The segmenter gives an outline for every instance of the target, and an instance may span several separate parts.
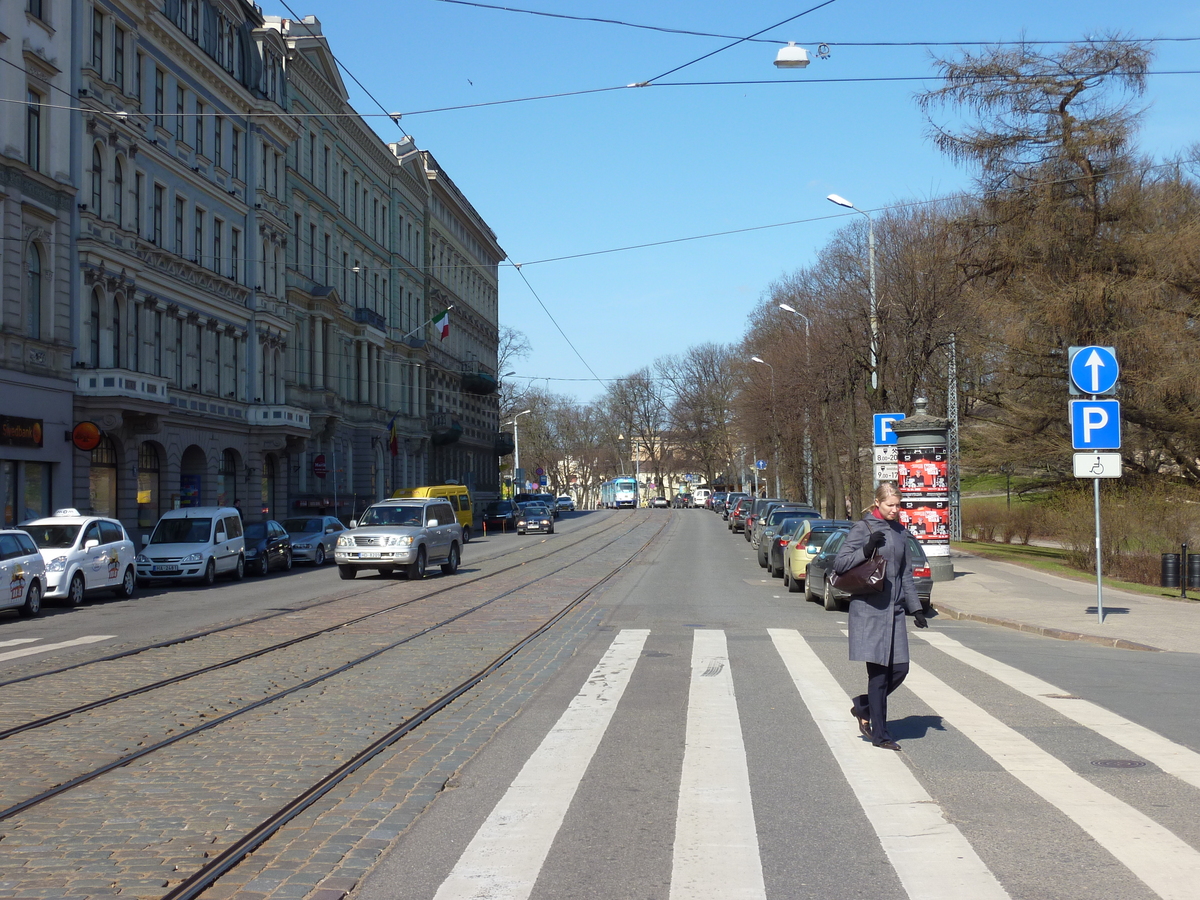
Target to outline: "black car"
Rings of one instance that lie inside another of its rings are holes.
[[[516,530],[516,523],[519,516],[519,508],[515,502],[506,500],[489,502],[483,513],[483,523],[486,530],[506,532]]]
[[[293,562],[293,554],[290,535],[279,522],[272,520],[247,524],[244,529],[245,549],[245,567],[248,574],[265,575],[273,568],[291,570]]]
[[[804,585],[805,600],[822,600],[826,610],[835,611],[843,608],[851,595],[834,587],[828,580],[839,549],[848,534],[848,528],[836,532],[827,538],[820,552],[808,565]],[[921,545],[911,533],[905,532],[905,538],[915,587],[923,608],[928,611],[931,607],[932,579],[927,558]]]

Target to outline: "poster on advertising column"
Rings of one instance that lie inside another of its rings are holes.
[[[948,451],[944,447],[902,447],[898,450],[897,477],[901,498],[900,522],[921,542],[928,555],[947,555],[949,551],[950,521],[950,506],[948,490]]]

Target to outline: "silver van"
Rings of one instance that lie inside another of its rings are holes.
[[[143,537],[143,549],[136,559],[138,580],[143,583],[171,580],[193,580],[210,586],[218,575],[226,575],[237,581],[243,577],[245,568],[245,551],[242,520],[238,509],[230,507],[187,507],[168,511],[160,519],[151,535]]]

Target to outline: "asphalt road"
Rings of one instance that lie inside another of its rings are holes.
[[[1192,714],[1200,688],[1200,655],[1127,651],[1058,641],[965,621],[932,620],[928,639],[913,638],[914,672],[891,701],[892,732],[904,748],[899,755],[863,743],[849,715],[849,697],[864,688],[863,665],[846,661],[845,614],[828,612],[763,579],[749,546],[706,510],[631,513],[674,517],[663,542],[594,601],[604,614],[568,662],[457,776],[350,895],[357,900],[470,897],[595,898],[962,898],[1195,897],[1200,869],[1200,721]]]

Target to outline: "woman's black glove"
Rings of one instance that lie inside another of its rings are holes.
[[[864,552],[869,558],[879,548],[883,547],[886,542],[886,535],[881,531],[873,531],[864,546]]]
[[[917,628],[927,628],[927,621],[923,610],[917,610],[913,615],[914,622]]]

